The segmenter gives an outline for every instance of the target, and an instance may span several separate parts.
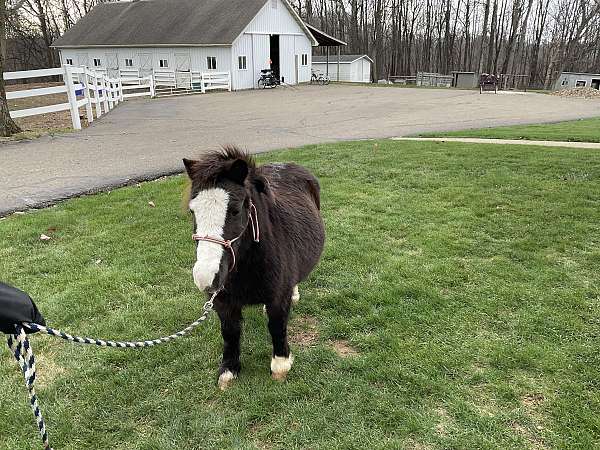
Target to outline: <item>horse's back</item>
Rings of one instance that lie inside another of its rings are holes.
[[[273,198],[273,221],[274,231],[280,240],[281,247],[286,249],[287,257],[298,273],[298,282],[306,278],[318,261],[323,249],[325,237],[324,225],[320,213],[320,187],[317,178],[305,168],[299,165],[291,163],[275,163],[261,166],[261,173],[267,178]]]

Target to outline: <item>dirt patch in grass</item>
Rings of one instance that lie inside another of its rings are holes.
[[[296,316],[290,325],[289,334],[290,334],[289,338],[290,342],[297,345],[302,348],[314,347],[318,342],[319,337],[318,328],[318,323],[317,319],[311,316]]]
[[[345,358],[357,356],[360,353],[354,348],[345,340],[336,340],[331,342],[334,350],[340,358]]]
[[[452,425],[453,420],[445,408],[439,407],[434,410],[438,417],[438,422],[435,428],[437,434],[443,436],[447,435],[449,429]]]
[[[530,444],[529,447],[530,448],[538,450],[544,450],[548,448],[545,444],[542,439],[538,434],[516,422],[512,422],[510,426],[515,432],[526,440]],[[542,430],[542,427],[538,426],[538,430]]]
[[[522,403],[526,408],[531,409],[535,408],[542,404],[543,403],[545,399],[542,393],[534,393],[532,394],[528,394],[522,398]]]

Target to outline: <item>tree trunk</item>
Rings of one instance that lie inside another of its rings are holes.
[[[6,33],[7,11],[6,0],[0,0],[0,136],[5,137],[10,136],[21,131],[21,130],[16,124],[10,116],[6,95],[4,79],[3,75],[4,71],[4,57],[6,50]]]
[[[478,74],[481,74],[483,71],[483,57],[484,49],[486,45],[487,37],[487,31],[489,18],[490,6],[490,0],[486,0],[484,15],[484,21],[482,33],[480,49],[478,59],[477,68]]]

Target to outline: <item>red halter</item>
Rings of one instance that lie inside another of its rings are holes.
[[[252,225],[253,242],[260,242],[260,231],[256,208],[251,199],[248,212],[248,222],[240,234],[236,237],[230,240],[223,239],[207,236],[201,236],[197,234],[192,234],[192,238],[195,242],[200,241],[208,242],[220,245],[231,252],[232,259],[232,263],[229,270],[231,272],[235,266],[236,262],[236,257],[235,252],[232,246],[233,243],[242,237],[249,225]]]

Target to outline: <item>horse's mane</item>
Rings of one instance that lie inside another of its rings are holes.
[[[192,182],[199,182],[206,186],[211,186],[215,185],[218,179],[219,175],[225,171],[233,161],[242,160],[246,162],[251,174],[256,168],[256,164],[254,158],[245,151],[233,145],[225,145],[219,150],[214,151],[201,155],[198,160],[194,161],[190,177]],[[190,199],[192,183],[188,183],[183,196],[182,203],[186,209]]]

